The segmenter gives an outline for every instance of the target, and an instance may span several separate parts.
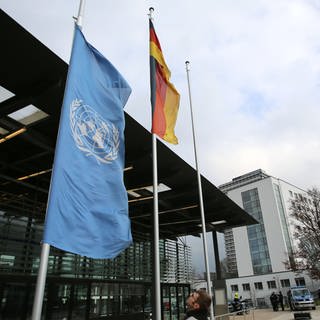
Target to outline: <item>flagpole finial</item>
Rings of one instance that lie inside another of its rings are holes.
[[[149,15],[148,13],[149,19],[151,19],[152,21],[152,18],[153,20],[152,15],[154,11],[154,9],[155,8],[151,7],[149,9]]]
[[[80,3],[79,8],[78,15],[76,19],[76,23],[80,29],[82,28],[83,20],[84,10],[85,4],[85,0],[81,0]]]
[[[186,69],[188,72],[190,69],[190,62],[189,61],[185,61]]]

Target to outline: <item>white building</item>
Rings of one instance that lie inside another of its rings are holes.
[[[318,296],[318,290],[320,285],[320,281],[317,281],[310,278],[306,272],[302,272],[298,274],[290,271],[286,271],[282,272],[272,273],[261,275],[255,275],[226,279],[227,297],[227,301],[232,301],[234,297],[234,293],[238,292],[241,298],[251,300],[254,306],[262,308],[265,307],[271,307],[270,296],[272,292],[276,292],[277,294],[281,291],[284,297],[284,302],[287,303],[287,292],[291,286],[302,285],[306,286],[313,293],[316,299]],[[224,291],[219,294],[221,290],[215,290],[215,284],[214,280],[211,289],[216,296],[216,303],[220,301],[220,304],[226,303]],[[192,289],[198,290],[203,289],[207,290],[207,282],[204,280],[194,280],[192,284]]]
[[[225,232],[225,246],[229,272],[234,274],[235,278],[227,280],[227,291],[228,299],[232,299],[232,292],[237,291],[246,298],[253,298],[256,304],[263,304],[261,299],[270,295],[272,291],[281,291],[285,295],[290,286],[304,283],[308,286],[311,281],[306,274],[298,276],[288,270],[284,263],[288,261],[295,244],[293,237],[293,222],[290,216],[290,199],[297,197],[307,197],[307,192],[289,183],[267,174],[260,169],[235,178],[219,187],[223,191],[235,202],[255,218],[259,224],[231,229]],[[319,287],[319,283],[314,285]]]
[[[289,271],[275,273],[235,278],[226,280],[227,296],[228,301],[232,301],[235,292],[238,292],[242,299],[248,299],[252,301],[254,306],[261,307],[270,307],[271,305],[269,298],[272,292],[278,293],[281,291],[284,297],[284,301],[287,302],[287,292],[291,286],[304,285],[313,293],[315,293],[315,298],[317,298],[317,292],[320,282],[312,279],[304,272],[299,274]]]

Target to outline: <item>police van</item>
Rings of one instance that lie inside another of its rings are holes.
[[[291,287],[287,294],[288,298],[289,305],[291,310],[295,311],[296,310],[310,309],[310,308],[314,310],[316,307],[315,308],[315,303],[312,295],[309,290],[304,286],[294,286],[296,287]]]

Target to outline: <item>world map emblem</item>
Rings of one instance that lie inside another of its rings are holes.
[[[110,163],[117,159],[120,144],[119,131],[115,125],[106,120],[93,109],[90,106],[83,104],[82,100],[74,99],[70,105],[70,125],[73,138],[78,148],[88,156],[93,156],[99,163]]]

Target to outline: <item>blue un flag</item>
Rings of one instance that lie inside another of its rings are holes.
[[[128,203],[127,194],[123,181],[124,157],[124,113],[123,108],[127,101],[131,92],[131,88],[114,66],[86,41],[80,29],[76,26],[73,46],[62,110],[49,196],[44,235],[44,242],[66,251],[93,258],[113,258],[130,245],[132,241],[130,222],[128,215]]]

